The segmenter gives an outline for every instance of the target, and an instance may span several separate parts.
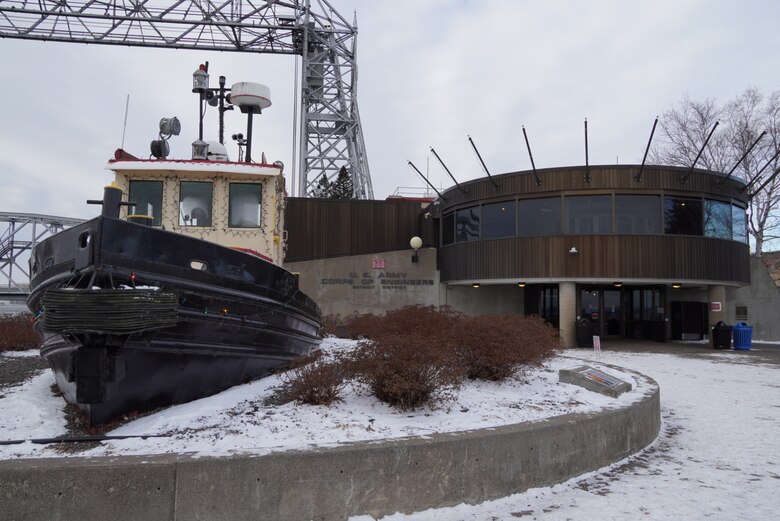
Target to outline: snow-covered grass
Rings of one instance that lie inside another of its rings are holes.
[[[217,395],[169,408],[126,424],[108,433],[112,435],[166,435],[158,438],[117,440],[103,443],[98,447],[75,455],[86,456],[134,454],[193,453],[201,455],[219,455],[241,453],[263,454],[268,452],[338,445],[349,442],[431,434],[435,432],[453,432],[536,420],[570,412],[584,412],[627,403],[640,397],[640,393],[626,393],[617,400],[571,385],[558,383],[558,369],[580,365],[577,361],[557,356],[541,367],[501,383],[470,381],[458,392],[457,400],[446,402],[438,408],[401,412],[378,401],[363,388],[348,384],[343,395],[343,401],[329,406],[312,406],[295,404],[271,405],[269,401],[280,382],[278,375],[229,389]],[[65,416],[61,411],[64,401],[51,393],[52,375],[46,371],[26,385],[5,390],[6,396],[0,400],[0,439],[25,439],[63,434],[65,428]],[[0,458],[47,457],[62,455],[50,446],[26,443],[0,447]],[[321,346],[325,352],[352,349],[355,341],[326,339]],[[632,375],[604,367],[607,372],[630,382],[636,388]],[[46,411],[23,419],[16,418],[29,410]]]

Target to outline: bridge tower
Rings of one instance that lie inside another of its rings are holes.
[[[208,2],[201,0],[151,0],[143,1],[111,0],[0,0],[0,38],[7,38],[77,43],[296,55],[302,57],[298,97],[301,108],[297,128],[297,186],[296,195],[304,197],[311,195],[321,175],[333,181],[343,166],[350,173],[355,197],[359,199],[373,199],[373,192],[357,103],[356,20],[351,23],[338,13],[327,0],[266,0],[258,3],[248,0],[229,0],[221,2]]]

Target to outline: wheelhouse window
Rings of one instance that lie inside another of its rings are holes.
[[[569,196],[565,198],[566,232],[570,234],[607,234],[612,233],[612,195],[597,195],[595,196]]]
[[[705,200],[704,205],[704,235],[707,237],[727,239],[732,239],[732,211],[730,203],[712,200]]]
[[[740,205],[732,204],[733,239],[746,244],[748,243],[747,220],[746,209]]]
[[[615,195],[615,232],[619,234],[662,234],[661,217],[661,200],[660,196],[648,195]]]
[[[527,199],[518,201],[518,234],[521,236],[532,236],[559,235],[561,232],[561,200],[559,196],[552,198]]]
[[[135,215],[147,215],[153,217],[152,226],[161,226],[162,206],[163,182],[159,181],[131,180],[129,184],[129,190],[128,201],[136,203],[135,207],[131,207],[130,212]]]
[[[516,201],[507,201],[499,203],[483,205],[481,209],[481,239],[487,239],[516,236]]]
[[[456,238],[456,242],[466,242],[479,240],[480,236],[480,207],[477,206],[456,211],[456,220],[455,224]]]
[[[179,209],[179,226],[205,227],[210,227],[212,224],[212,206],[213,184],[209,182],[180,181],[180,186]]]
[[[442,245],[445,246],[454,243],[455,227],[455,213],[450,213],[443,216],[442,221]]]
[[[245,228],[260,227],[262,224],[262,185],[254,183],[230,183],[229,188],[229,227],[238,228]]]
[[[695,235],[703,235],[702,201],[698,199],[665,196],[664,199],[664,225],[666,234]]]

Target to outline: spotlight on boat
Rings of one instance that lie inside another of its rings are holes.
[[[168,137],[176,135],[177,137],[180,133],[181,129],[181,124],[177,117],[173,117],[171,118],[161,118],[159,125],[160,135]]]
[[[168,156],[170,152],[170,148],[168,142],[163,139],[151,141],[150,147],[151,153],[156,159],[164,159]]]

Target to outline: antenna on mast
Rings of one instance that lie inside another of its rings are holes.
[[[129,93],[127,94],[125,112],[124,116],[123,131],[122,139],[120,149],[124,150],[124,146],[126,131],[127,122],[129,105],[130,94]]]

